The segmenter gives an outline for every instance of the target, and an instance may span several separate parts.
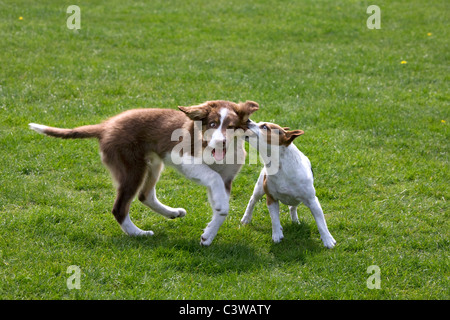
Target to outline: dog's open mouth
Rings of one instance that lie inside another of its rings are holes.
[[[211,153],[213,157],[216,161],[220,161],[224,159],[225,158],[226,150],[225,146],[222,148],[214,148]]]

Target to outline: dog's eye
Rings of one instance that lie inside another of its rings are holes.
[[[209,125],[210,128],[215,128],[217,125],[217,123],[215,122],[211,122]]]
[[[260,127],[264,130],[268,130],[268,129],[267,125],[264,124]]]

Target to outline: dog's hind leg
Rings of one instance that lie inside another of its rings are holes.
[[[134,225],[130,218],[129,213],[130,205],[140,186],[141,185],[147,169],[144,157],[125,157],[126,154],[130,155],[133,152],[123,153],[112,152],[115,150],[113,150],[107,153],[102,151],[102,160],[105,164],[110,169],[111,173],[117,184],[117,196],[112,211],[115,218],[120,225],[122,230],[128,235],[133,236],[153,235],[153,231],[144,231]]]
[[[182,208],[174,208],[167,206],[163,204],[157,199],[155,187],[158,180],[159,180],[160,174],[164,166],[162,160],[156,155],[151,155],[149,159],[148,171],[146,179],[139,193],[139,200],[154,211],[162,215],[167,218],[172,219],[185,216],[187,212]]]
[[[123,231],[130,236],[134,236],[153,235],[153,231],[145,231],[141,229],[134,225],[130,218],[129,213],[130,206],[140,184],[138,180],[131,177],[126,180],[125,182],[119,183],[117,196],[112,212],[119,223]]]
[[[241,220],[242,225],[243,224],[247,224],[251,222],[252,216],[253,211],[256,204],[262,197],[264,194],[263,182],[264,178],[264,174],[262,171],[254,188],[253,193],[250,199],[248,204],[244,215]]]
[[[326,248],[332,248],[336,245],[336,241],[328,230],[323,211],[317,197],[314,196],[303,203],[311,210],[315,220],[322,240]]]
[[[289,206],[289,208],[291,219],[293,223],[299,223],[297,212],[297,206]]]

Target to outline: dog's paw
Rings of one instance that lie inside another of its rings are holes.
[[[251,216],[244,215],[242,219],[241,220],[241,224],[245,225],[250,223],[252,218]]]
[[[209,246],[212,242],[213,238],[211,237],[206,236],[208,235],[203,234],[201,237],[200,245],[205,246]]]
[[[282,239],[284,239],[284,236],[281,230],[279,232],[275,233],[272,234],[272,238],[274,242],[274,243],[278,243],[281,242]]]
[[[142,232],[136,236],[153,236],[154,234],[154,232],[150,230],[148,231],[146,231],[142,230]]]
[[[322,237],[322,241],[323,241],[325,247],[329,249],[333,248],[335,246],[336,242],[336,241],[330,234],[325,237]]]
[[[176,217],[180,218],[185,216],[186,214],[186,210],[182,208],[178,208],[176,209],[178,212],[178,216]]]
[[[175,208],[171,214],[167,216],[170,219],[180,218],[185,216],[186,214],[186,210],[182,208]]]
[[[300,220],[299,222],[298,218],[294,219],[292,219],[292,223],[295,224],[300,224]]]
[[[129,215],[127,215],[123,222],[120,225],[121,228],[127,235],[135,237],[146,236],[150,236],[154,235],[153,231],[145,231],[141,229],[134,225],[134,224],[130,219]]]
[[[185,216],[186,214],[186,210],[185,210],[182,208],[177,208],[175,209],[178,213],[179,214],[175,217],[173,218],[181,218]]]
[[[139,229],[140,230],[135,230],[132,232],[127,232],[128,235],[132,237],[138,237],[153,236],[154,234],[154,232],[149,230],[150,231],[146,231]]]

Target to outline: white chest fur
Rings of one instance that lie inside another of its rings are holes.
[[[279,216],[279,201],[288,205],[292,221],[298,224],[297,206],[302,202],[311,210],[317,225],[322,240],[326,248],[333,248],[336,242],[328,229],[322,209],[316,196],[313,184],[313,176],[309,159],[291,143],[288,147],[280,147],[279,168],[275,174],[268,174],[269,171],[265,165],[254,188],[253,194],[248,204],[244,215],[241,221],[244,224],[250,223],[254,207],[266,191],[268,199],[267,204],[272,222],[272,238],[274,242],[278,242],[284,238]],[[264,176],[266,180],[266,190],[264,190]],[[271,199],[269,202],[269,194]]]
[[[269,192],[274,199],[280,201],[285,204],[292,205],[297,205],[306,200],[305,197],[311,197],[311,191],[314,196],[313,177],[310,161],[294,144],[291,144],[287,147],[280,147],[279,164],[279,169],[276,174],[266,176],[267,182],[267,187]]]

